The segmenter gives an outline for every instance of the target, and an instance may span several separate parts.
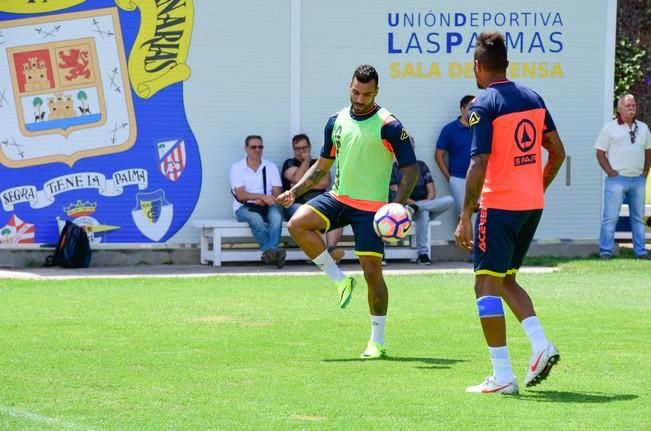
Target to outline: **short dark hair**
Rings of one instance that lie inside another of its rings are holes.
[[[376,70],[372,65],[364,64],[357,67],[354,72],[351,81],[356,78],[358,82],[364,83],[368,83],[374,79],[377,87],[379,83],[379,78]]]
[[[460,101],[460,109],[462,109],[466,107],[475,97],[474,95],[465,95]]]
[[[250,140],[255,139],[257,139],[263,142],[263,140],[261,136],[259,135],[248,135],[245,139],[245,146],[248,147],[249,145]]]
[[[507,52],[504,36],[498,32],[482,32],[478,37],[474,53],[474,59],[479,61],[483,67],[493,71],[505,71],[508,65]]]
[[[309,138],[306,134],[302,133],[294,136],[293,135],[292,142],[292,148],[294,148],[294,147],[298,141],[302,140],[306,140],[308,144],[308,146],[311,146],[311,143]]]

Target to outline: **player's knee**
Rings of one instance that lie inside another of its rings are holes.
[[[478,309],[480,318],[500,317],[504,317],[504,312],[501,297],[497,296],[483,296],[478,298],[476,302]]]
[[[287,228],[290,235],[293,239],[297,240],[303,237],[309,231],[314,229],[309,229],[309,224],[303,218],[298,216],[294,216],[288,223]]]
[[[287,228],[291,236],[292,235],[293,236],[296,231],[301,229],[300,228],[300,224],[301,224],[299,217],[294,216],[288,221]]]

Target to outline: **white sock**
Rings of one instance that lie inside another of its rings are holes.
[[[525,332],[531,343],[532,352],[537,352],[545,348],[549,342],[545,336],[544,331],[537,317],[535,315],[522,320],[521,324]]]
[[[345,278],[345,275],[340,269],[332,258],[331,254],[326,250],[314,259],[313,261],[329,278],[335,282],[337,282]]]
[[[495,380],[499,383],[510,383],[514,378],[507,345],[500,347],[488,347],[493,367]]]
[[[384,328],[386,319],[386,315],[382,316],[378,316],[370,315],[371,325],[371,334],[370,341],[376,342],[383,346],[384,344]]]

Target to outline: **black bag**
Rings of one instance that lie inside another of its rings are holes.
[[[61,232],[54,254],[47,257],[44,266],[59,266],[67,268],[87,268],[90,264],[92,253],[87,235],[84,229],[74,223],[66,220],[65,225]]]
[[[268,212],[269,206],[263,205],[258,205],[253,203],[247,202],[244,205],[251,211],[259,214],[264,217],[266,217]]]
[[[241,203],[249,209],[250,211],[255,212],[266,218],[268,211],[269,207],[266,205],[258,205],[251,202],[243,202],[239,200],[234,190],[231,190],[231,194],[232,194],[236,201]],[[266,176],[266,166],[264,166],[262,170],[263,180],[263,184],[264,194],[266,194],[267,179]]]

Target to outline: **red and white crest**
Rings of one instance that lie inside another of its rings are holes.
[[[161,173],[171,181],[175,181],[179,179],[183,172],[186,166],[186,155],[185,142],[182,140],[174,140],[170,141],[158,142],[157,147],[160,161],[159,168]]]

